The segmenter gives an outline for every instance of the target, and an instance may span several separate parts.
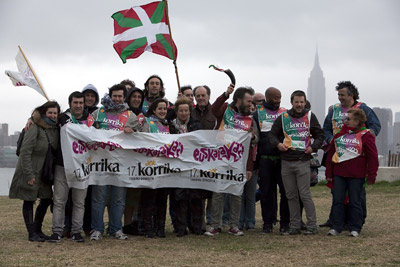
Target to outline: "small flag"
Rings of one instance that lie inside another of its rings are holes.
[[[10,71],[6,70],[5,73],[10,79],[12,82],[14,86],[27,86],[32,88],[38,92],[40,94],[46,98],[47,98],[46,93],[45,95],[44,89],[42,89],[35,77],[29,65],[25,59],[26,58],[22,55],[21,50],[18,50],[18,51],[17,55],[15,59],[17,64],[18,72],[14,71]]]
[[[119,54],[124,64],[128,58],[138,58],[144,51],[148,51],[154,53],[176,60],[177,54],[177,49],[171,37],[168,25],[168,16],[165,1],[160,1],[158,2],[153,2],[146,5],[133,7],[129,9],[120,11],[113,14],[112,17],[114,20],[114,38],[113,36],[114,49]]]

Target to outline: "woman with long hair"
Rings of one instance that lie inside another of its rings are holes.
[[[151,189],[143,187],[141,196],[142,220],[145,233],[145,237],[154,239],[155,235],[162,238],[166,238],[165,231],[166,211],[168,194],[170,189],[168,188]],[[143,132],[169,134],[169,125],[166,119],[168,103],[166,100],[159,98],[154,101],[150,106],[145,116],[146,117],[142,128]]]
[[[30,126],[24,137],[21,147],[19,158],[10,189],[9,197],[23,200],[23,207],[22,211],[24,220],[28,231],[28,237],[29,241],[35,241],[42,242],[48,238],[42,231],[42,225],[47,209],[52,201],[52,186],[43,182],[41,178],[44,164],[49,144],[56,150],[59,142],[59,131],[57,125],[57,119],[60,112],[60,107],[58,103],[54,101],[49,101],[34,110],[32,116],[34,124]],[[35,216],[33,216],[33,205],[38,197],[40,201],[36,209]]]

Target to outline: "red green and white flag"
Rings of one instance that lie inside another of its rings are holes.
[[[114,20],[114,35],[113,39],[114,47],[124,63],[130,58],[137,58],[145,51],[153,52],[154,53],[165,56],[173,60],[175,60],[177,56],[177,49],[169,32],[168,25],[168,16],[165,1],[159,1],[140,6],[136,6],[129,9],[120,11],[113,14],[112,17]]]

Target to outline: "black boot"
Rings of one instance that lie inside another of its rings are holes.
[[[165,230],[165,221],[158,221],[157,224],[157,231],[156,233],[157,237],[164,238],[166,237]]]
[[[26,205],[24,201],[23,211],[23,215],[25,223],[28,233],[28,240],[34,242],[32,241],[40,242],[44,242],[44,239],[40,237],[36,232],[35,234],[35,224],[33,221],[33,203],[32,201],[32,205]]]
[[[43,221],[47,211],[47,209],[50,205],[52,202],[52,200],[50,199],[41,199],[39,204],[37,208],[35,213],[35,217],[34,221],[35,227],[34,232],[41,238],[45,240],[49,240],[50,238],[50,236],[45,235],[42,231],[42,227]]]

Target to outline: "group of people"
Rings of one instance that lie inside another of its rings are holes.
[[[82,231],[93,240],[100,240],[105,233],[119,240],[125,240],[130,235],[142,235],[148,238],[165,237],[165,226],[168,202],[171,219],[177,237],[189,234],[213,236],[220,233],[223,224],[229,225],[229,234],[240,236],[247,230],[255,229],[255,207],[257,185],[259,190],[263,224],[262,233],[272,233],[277,221],[277,186],[280,193],[279,214],[280,234],[285,235],[307,234],[312,235],[317,233],[316,211],[310,192],[310,160],[313,154],[323,147],[326,158],[326,176],[332,189],[333,201],[329,220],[321,226],[330,226],[329,235],[338,235],[346,226],[355,237],[360,233],[366,214],[364,182],[374,183],[378,167],[374,135],[379,134],[380,124],[374,112],[366,105],[358,101],[358,89],[350,82],[339,82],[337,88],[340,103],[330,108],[322,129],[316,117],[306,105],[307,101],[306,94],[299,90],[293,92],[290,97],[292,107],[288,110],[280,106],[281,91],[273,87],[266,89],[265,94],[257,93],[250,87],[240,87],[235,89],[233,84],[211,104],[210,99],[211,89],[205,85],[195,87],[187,86],[182,87],[175,103],[169,102],[165,97],[165,89],[162,79],[154,74],[146,80],[143,91],[136,87],[134,81],[126,80],[111,87],[101,100],[97,90],[92,84],[70,94],[68,101],[69,109],[62,113],[57,102],[50,101],[35,109],[27,124],[27,129],[22,143],[18,164],[11,184],[9,197],[23,200],[23,217],[27,228],[29,241],[47,241],[57,243],[64,237],[70,237],[77,242],[84,242]],[[177,188],[129,188],[110,185],[91,185],[85,189],[69,188],[65,174],[59,128],[68,123],[81,124],[99,129],[121,131],[127,134],[138,132],[178,134],[199,130],[213,130],[234,129],[251,133],[251,142],[245,171],[247,180],[241,196],[197,189]],[[42,181],[43,166],[49,145],[57,151],[53,186]],[[53,202],[52,236],[43,234],[42,225],[47,209]],[[104,224],[104,211],[107,206],[109,215],[108,230]],[[33,215],[33,206],[38,197],[40,201]],[[302,219],[302,206],[306,214],[306,224]],[[227,102],[233,93],[233,102]]]

